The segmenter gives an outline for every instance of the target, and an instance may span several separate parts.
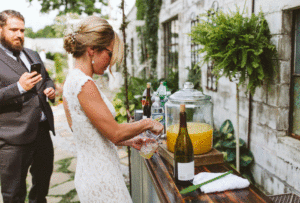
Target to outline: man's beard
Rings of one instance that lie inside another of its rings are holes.
[[[20,38],[19,39],[21,43],[21,45],[13,45],[10,41],[9,42],[6,38],[4,33],[2,31],[2,36],[0,36],[0,41],[3,46],[13,52],[20,52],[23,48],[24,43],[24,39]]]

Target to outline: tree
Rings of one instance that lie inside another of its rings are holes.
[[[55,31],[51,25],[47,25],[46,27],[45,25],[45,28],[38,30],[36,34],[36,38],[55,38]]]
[[[28,28],[25,28],[25,34],[24,32],[25,36],[25,37],[32,38],[36,38],[36,36],[35,31],[34,33],[31,27]]]
[[[56,37],[56,33],[54,29],[53,30],[53,26],[49,25],[48,25],[44,28],[39,30],[35,33],[36,32],[33,32],[32,28],[26,28],[25,31],[25,36],[31,38],[54,38]]]
[[[77,13],[80,15],[85,12],[87,15],[91,15],[94,13],[101,13],[101,9],[102,5],[107,6],[107,0],[56,0],[37,0],[40,2],[42,7],[40,11],[42,13],[47,13],[50,11],[55,10],[59,10],[59,15],[70,13]],[[95,4],[100,4],[100,8],[96,8]],[[28,0],[30,3],[34,0]]]

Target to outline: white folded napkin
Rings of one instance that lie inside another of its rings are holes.
[[[201,191],[205,193],[221,192],[227,190],[240,189],[248,187],[251,183],[246,179],[242,178],[233,174],[230,174],[223,177],[210,183],[208,183],[200,187]],[[214,178],[223,174],[225,173],[215,173],[203,172],[194,176],[193,184],[196,185],[200,184]]]

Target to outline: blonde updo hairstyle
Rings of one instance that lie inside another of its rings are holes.
[[[113,54],[111,59],[110,66],[111,67],[116,63],[121,63],[123,58],[123,43],[115,32],[110,24],[106,20],[99,17],[94,16],[90,16],[83,20],[80,24],[78,30],[72,33],[68,34],[64,37],[64,48],[68,53],[72,54],[74,58],[78,58],[82,56],[86,51],[88,47],[92,47],[97,51],[101,51],[110,45],[112,41],[114,41]]]

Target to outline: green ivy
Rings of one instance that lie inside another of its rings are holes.
[[[146,24],[142,27],[137,27],[137,31],[139,36],[141,40],[140,44],[141,56],[140,62],[143,62],[147,60],[150,60],[150,65],[151,69],[150,78],[155,78],[156,76],[157,55],[158,51],[158,40],[159,18],[159,14],[162,2],[162,0],[136,0],[137,14],[137,20],[144,20]]]
[[[241,13],[237,7],[237,12],[224,13],[223,11],[216,12],[214,15],[200,15],[200,20],[199,24],[192,28],[190,35],[195,43],[203,45],[199,52],[199,53],[205,53],[204,60],[203,62],[214,61],[215,67],[214,65],[213,73],[217,75],[219,80],[220,76],[225,76],[232,80],[234,78],[239,79],[239,84],[244,84],[248,81],[247,90],[251,91],[252,96],[255,92],[256,87],[260,87],[265,83],[268,85],[273,78],[276,71],[275,68],[277,56],[276,47],[271,42],[271,36],[268,24],[262,12],[257,15],[253,14],[249,17],[244,17],[245,13]]]
[[[219,132],[218,130],[214,130],[213,137],[214,148],[215,148],[221,152],[222,152],[224,156],[224,160],[228,163],[234,168],[235,168],[236,158],[236,140],[234,134],[234,129],[232,124],[230,120],[225,120],[223,124],[221,126]],[[240,171],[243,176],[253,183],[254,183],[254,179],[250,169],[252,162],[253,164],[254,158],[252,152],[247,148],[244,140],[240,139],[239,138],[240,156]]]

